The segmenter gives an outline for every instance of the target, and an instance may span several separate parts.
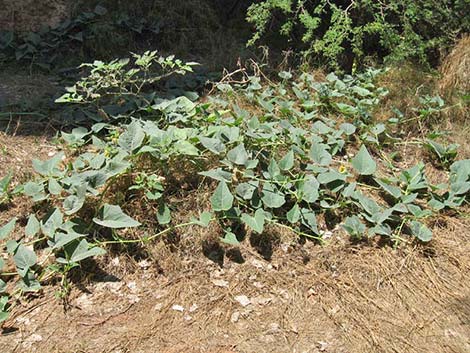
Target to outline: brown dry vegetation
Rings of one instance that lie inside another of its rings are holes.
[[[466,92],[470,91],[470,35],[464,35],[457,43],[454,48],[444,61],[440,69],[442,76],[439,87],[444,94],[449,95],[454,91]]]

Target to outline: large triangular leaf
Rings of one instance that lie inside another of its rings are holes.
[[[210,199],[213,211],[226,211],[231,208],[233,204],[234,198],[229,189],[226,182],[222,180],[219,184],[214,193]]]
[[[291,149],[279,162],[279,166],[281,170],[287,171],[293,168],[294,164],[294,153]]]
[[[269,183],[266,182],[263,187],[262,196],[262,200],[265,206],[271,208],[278,208],[285,204],[285,198],[284,194],[277,189],[273,184]]]
[[[31,214],[28,219],[28,220],[27,224],[25,228],[25,232],[26,236],[31,237],[37,234],[40,230],[40,223],[34,214]]]
[[[265,214],[264,210],[260,209],[259,209],[255,212],[254,217],[244,213],[241,218],[244,223],[254,231],[258,233],[262,233],[264,229],[265,218]]]
[[[377,168],[376,162],[373,159],[364,144],[360,149],[358,153],[352,160],[352,165],[357,172],[362,175],[371,175],[375,173]]]
[[[0,227],[0,240],[6,239],[11,233],[14,229],[16,224],[17,218],[15,217],[6,224],[4,226]]]
[[[210,151],[216,154],[220,154],[225,151],[225,146],[219,139],[213,138],[209,138],[201,136],[200,138],[199,136],[199,140],[204,147]]]
[[[104,227],[111,228],[124,228],[137,227],[141,225],[140,223],[124,213],[120,207],[116,205],[105,204],[101,209],[98,217],[92,219],[95,223]]]
[[[248,162],[249,156],[243,144],[241,144],[231,150],[227,153],[227,159],[231,162],[238,165],[244,165]]]
[[[132,152],[141,146],[143,141],[145,137],[145,133],[141,125],[138,121],[134,121],[128,125],[126,130],[119,138],[118,143],[121,148],[128,152]]]
[[[300,218],[301,214],[300,213],[300,209],[297,203],[291,209],[286,215],[288,221],[292,224],[294,224],[298,222]]]
[[[50,159],[45,161],[42,161],[34,159],[32,162],[34,170],[38,173],[44,176],[52,176],[61,174],[61,172],[59,168],[59,165],[62,160],[64,156],[64,152],[60,152]]]
[[[432,238],[432,232],[427,226],[420,222],[416,221],[412,221],[410,225],[410,227],[412,234],[420,240],[424,242],[429,242]]]
[[[319,165],[322,166],[327,166],[331,163],[332,159],[331,155],[328,151],[328,146],[324,144],[320,143],[313,143],[310,150],[310,154],[311,159]]]
[[[16,250],[15,255],[14,253],[13,259],[18,270],[23,278],[28,270],[37,263],[37,257],[34,251],[25,246],[20,244]]]

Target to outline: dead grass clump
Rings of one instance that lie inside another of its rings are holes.
[[[468,92],[470,89],[470,35],[464,35],[457,43],[451,52],[446,58],[440,68],[440,72],[442,76],[439,83],[439,88],[442,94],[448,96],[457,91],[462,92]]]

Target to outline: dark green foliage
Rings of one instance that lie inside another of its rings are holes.
[[[450,47],[458,35],[470,31],[470,17],[468,11],[470,4],[469,0],[440,0],[436,1],[426,0],[391,0],[385,1],[363,0],[350,1],[310,0],[266,0],[252,5],[248,12],[248,20],[255,25],[256,31],[250,43],[254,43],[267,34],[267,29],[276,26],[280,34],[287,36],[295,49],[299,49],[309,59],[317,59],[336,68],[340,66],[349,70],[356,64],[362,64],[367,57],[388,61],[400,61],[404,59],[413,59],[425,64],[435,64],[440,57],[441,53]]]

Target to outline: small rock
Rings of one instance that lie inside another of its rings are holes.
[[[195,312],[198,308],[197,304],[193,304],[189,309],[189,311],[190,313]]]
[[[255,297],[257,298],[253,298],[253,303],[263,306],[268,304],[274,299],[271,297]]]
[[[121,294],[121,289],[123,285],[123,283],[121,282],[110,282],[106,284],[108,285],[107,286],[112,293],[120,295]]]
[[[81,296],[77,298],[76,303],[77,305],[83,309],[89,308],[93,306],[93,303],[91,299],[91,295],[83,294]]]
[[[155,311],[159,311],[163,308],[163,304],[161,303],[159,303],[155,305],[153,309]]]
[[[189,321],[193,320],[191,319],[193,318],[189,315],[185,315],[184,318],[184,320]]]
[[[237,311],[232,313],[230,321],[233,323],[239,322],[238,321],[240,317],[240,312]]]
[[[31,348],[33,345],[34,344],[43,340],[43,338],[41,335],[37,334],[31,334],[23,341],[22,346],[25,348]]]
[[[173,305],[172,308],[172,310],[179,311],[179,312],[183,312],[185,310],[183,306],[179,305]]]
[[[328,343],[323,341],[318,341],[317,344],[317,346],[320,352],[322,352],[326,351],[327,347],[328,347]]]
[[[290,248],[289,244],[283,243],[280,246],[281,250],[285,253],[288,253],[289,252],[289,248]]]
[[[245,307],[251,304],[251,300],[245,295],[241,295],[239,296],[235,296],[234,298],[241,306]]]
[[[30,324],[30,319],[25,317],[17,317],[15,321],[19,324],[21,324],[26,325],[26,326]]]
[[[111,265],[115,266],[113,267],[118,267],[120,265],[120,261],[119,257],[116,257],[111,260]]]
[[[224,280],[220,280],[216,279],[217,280],[212,280],[212,282],[215,286],[222,287],[228,287],[229,282],[228,282]]]
[[[147,260],[143,260],[138,263],[138,264],[141,269],[145,270],[149,268],[150,268],[150,262]]]
[[[132,281],[127,284],[127,286],[132,293],[133,293],[138,291],[138,288],[136,282]]]
[[[134,294],[129,294],[127,297],[129,301],[129,303],[134,304],[140,301],[140,300],[139,296],[138,296]]]
[[[253,266],[259,269],[261,269],[265,266],[264,263],[259,260],[255,259],[254,259],[251,261]]]
[[[269,328],[268,333],[274,334],[272,333],[278,333],[280,330],[280,325],[277,323],[271,323],[269,326]]]

